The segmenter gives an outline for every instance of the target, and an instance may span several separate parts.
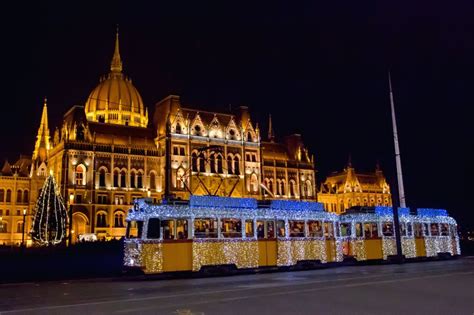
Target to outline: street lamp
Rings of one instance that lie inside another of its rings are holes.
[[[73,208],[74,194],[72,193],[70,193],[69,198],[69,235],[68,243],[70,247],[72,244],[72,224]]]
[[[22,248],[25,248],[25,244],[24,242],[25,236],[25,232],[26,218],[27,210],[25,207],[23,210],[23,217],[22,234],[22,242],[21,244]]]

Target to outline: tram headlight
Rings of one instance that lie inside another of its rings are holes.
[[[134,264],[134,259],[132,258],[130,258],[129,263],[132,267]]]

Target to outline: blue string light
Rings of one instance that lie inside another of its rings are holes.
[[[417,214],[420,216],[428,217],[447,216],[449,215],[445,209],[441,209],[423,208],[418,208],[417,210]]]
[[[270,208],[272,209],[302,211],[324,211],[324,207],[322,203],[316,202],[299,201],[287,200],[272,200],[271,203]]]
[[[257,200],[252,198],[237,198],[229,197],[207,196],[196,196],[192,195],[190,199],[190,207],[201,207],[224,208],[243,208],[248,209],[253,208],[257,208]]]

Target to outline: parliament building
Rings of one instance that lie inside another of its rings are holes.
[[[129,78],[125,76],[119,49],[119,38],[117,33],[110,71],[91,92],[83,105],[76,105],[65,112],[62,123],[50,133],[46,99],[43,106],[42,116],[32,157],[23,157],[11,166],[7,161],[0,173],[0,244],[20,244],[22,237],[23,211],[26,211],[27,233],[31,225],[31,216],[39,191],[46,176],[52,172],[60,188],[62,197],[72,204],[73,214],[72,220],[73,240],[80,234],[95,233],[100,239],[117,238],[125,236],[125,216],[134,199],[146,197],[151,198],[156,202],[163,199],[187,200],[190,195],[208,195],[257,198],[262,199],[287,199],[316,200],[316,183],[314,159],[305,146],[299,133],[284,137],[282,141],[276,141],[271,121],[265,137],[252,117],[248,108],[243,106],[236,112],[210,112],[183,105],[179,96],[170,95],[155,104],[153,113],[149,113],[137,89]]]

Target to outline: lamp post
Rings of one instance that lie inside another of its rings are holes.
[[[25,248],[25,244],[24,242],[25,236],[25,232],[26,218],[27,210],[25,207],[23,210],[23,217],[22,234],[22,242],[21,244],[22,248]]]
[[[68,241],[68,245],[71,246],[72,244],[72,225],[73,219],[72,221],[73,213],[73,208],[74,194],[72,193],[70,193],[69,198],[69,228]]]

